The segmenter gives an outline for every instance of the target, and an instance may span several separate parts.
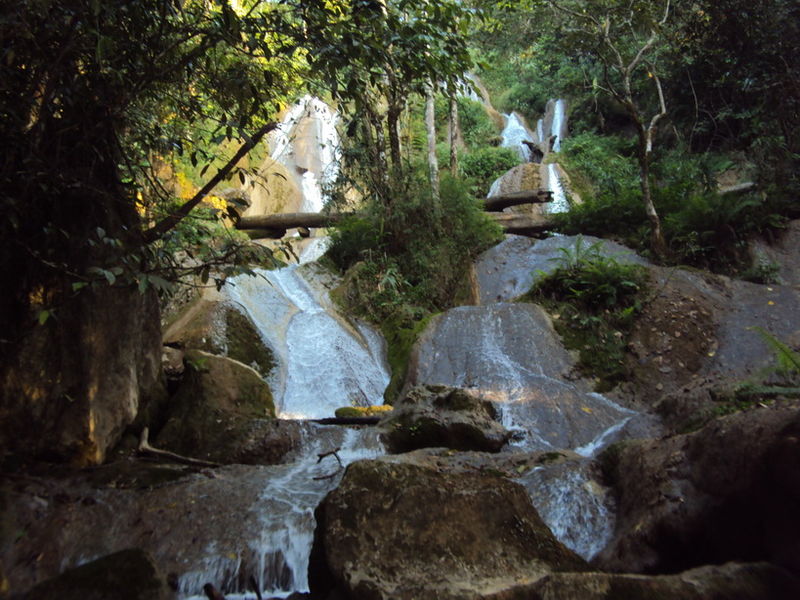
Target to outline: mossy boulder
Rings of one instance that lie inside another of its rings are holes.
[[[345,589],[347,598],[378,600],[408,600],[426,598],[445,600],[489,598],[500,592],[524,583],[532,582],[553,571],[580,571],[586,569],[584,561],[558,541],[540,518],[523,487],[506,479],[475,471],[449,472],[404,461],[405,456],[355,462],[348,467],[338,488],[329,494],[317,510],[318,529],[312,554],[312,592],[327,598],[326,582]]]
[[[137,549],[129,549],[120,551],[67,571],[56,577],[38,584],[24,596],[24,600],[107,600],[111,598],[119,600],[166,600],[172,596],[166,584],[166,580],[159,572],[152,558],[144,551]]]
[[[389,412],[391,412],[393,407],[390,405],[376,405],[374,406],[360,407],[352,406],[337,408],[334,415],[338,418],[374,417],[378,416],[382,416]]]
[[[396,453],[431,447],[445,447],[460,450],[469,450],[497,452],[507,443],[511,435],[498,421],[498,414],[492,403],[465,390],[446,386],[428,385],[413,388],[399,401],[394,405],[394,409],[380,424],[384,439],[390,451]]]
[[[186,353],[187,370],[183,380],[173,399],[167,422],[156,438],[155,445],[181,454],[223,463],[270,464],[277,462],[296,444],[296,428],[284,427],[275,418],[275,410],[271,391],[258,372],[244,364],[229,358],[214,355],[198,350],[191,350]]]
[[[215,290],[206,290],[203,295],[186,306],[166,328],[164,334],[164,344],[185,349],[196,349],[231,358],[252,367],[264,377],[268,376],[275,365],[274,355],[264,342],[255,325],[249,317],[227,302],[223,296]]]

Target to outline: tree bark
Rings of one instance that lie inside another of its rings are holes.
[[[458,117],[458,106],[455,91],[455,85],[451,83],[448,89],[449,93],[449,124],[450,166],[450,172],[453,177],[456,177],[458,172],[458,158],[457,153],[459,126]]]
[[[438,213],[440,209],[439,170],[436,151],[435,110],[434,89],[431,81],[426,86],[426,104],[425,119],[427,139],[427,154],[429,177],[432,193],[434,211]]]

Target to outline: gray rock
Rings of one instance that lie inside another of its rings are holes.
[[[515,235],[508,235],[505,240],[479,256],[476,265],[480,303],[485,304],[510,301],[528,292],[537,279],[541,276],[539,272],[550,273],[558,267],[558,259],[564,255],[562,249],[575,247],[578,236],[557,236],[541,240],[537,240]],[[600,241],[603,255],[613,256],[622,263],[649,264],[645,260],[637,256],[630,250],[614,242],[583,235],[582,242],[584,249]]]
[[[275,464],[298,443],[299,433],[289,424],[282,425],[275,420],[275,410],[270,388],[255,370],[237,361],[196,350],[186,351],[187,372],[170,404],[167,421],[154,442],[157,447],[191,457],[223,463]]]
[[[426,384],[447,385],[471,390],[497,404],[504,426],[524,438],[517,441],[530,450],[577,448],[589,445],[611,427],[632,416],[632,412],[592,392],[587,383],[572,377],[573,358],[564,348],[546,312],[537,305],[499,303],[478,307],[457,307],[432,319],[412,350],[405,387]]]
[[[730,563],[722,565],[705,566],[673,575],[640,575],[609,573],[553,573],[534,585],[529,596],[523,596],[529,600],[614,600],[622,598],[629,600],[679,599],[684,600],[789,600],[800,597],[800,582],[785,571],[767,563]]]
[[[390,451],[395,453],[430,447],[445,447],[460,450],[471,450],[497,452],[507,443],[511,434],[497,422],[498,415],[492,403],[458,388],[430,385],[413,388],[394,405],[394,410],[380,422],[384,439]]]
[[[0,368],[0,455],[7,453],[22,457],[71,462],[80,465],[98,464],[104,460],[107,452],[119,442],[126,428],[142,412],[160,404],[167,398],[161,367],[161,339],[158,314],[158,302],[155,292],[141,294],[136,288],[101,286],[85,289],[59,308],[58,318],[51,319],[21,340],[15,356]]]
[[[586,568],[585,563],[556,540],[536,512],[522,487],[505,479],[481,473],[449,473],[393,460],[371,460],[353,463],[348,468],[339,487],[328,495],[317,511],[318,520],[317,553],[323,556],[335,582],[346,590],[348,597],[354,599],[408,600],[426,598],[445,600],[490,598],[500,591],[534,581],[554,570],[578,571]],[[324,594],[327,590],[315,589],[312,579],[312,592]]]
[[[658,440],[644,440],[611,447],[602,456],[618,499],[617,527],[613,541],[594,561],[602,568],[622,572],[673,572],[705,564],[736,560],[772,562],[800,574],[800,520],[796,511],[800,498],[800,412],[791,408],[768,408],[739,413],[713,421],[697,432]]]
[[[24,595],[24,600],[107,600],[111,598],[119,600],[165,600],[173,596],[167,587],[166,580],[159,572],[151,556],[139,549],[126,549],[101,558],[67,571],[52,579],[42,582]]]

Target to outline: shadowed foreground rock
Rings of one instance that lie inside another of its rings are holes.
[[[391,452],[398,453],[422,448],[445,447],[460,450],[471,450],[497,452],[509,441],[510,434],[498,421],[498,414],[491,402],[475,396],[464,390],[445,386],[429,385],[414,388],[394,405],[394,410],[379,423],[384,432],[384,439]]]
[[[614,540],[595,561],[600,567],[616,571],[651,572],[674,572],[704,564],[731,561],[769,561],[800,574],[800,438],[800,413],[794,408],[747,411],[715,420],[697,432],[658,440],[645,440],[610,448],[604,456],[609,465],[608,471],[618,495],[617,529]]]
[[[328,586],[335,584],[342,587],[351,599],[416,600],[422,598],[457,600],[503,597],[504,591],[531,584],[549,572],[561,570],[580,571],[587,567],[582,559],[558,542],[536,512],[522,487],[505,479],[481,473],[449,473],[399,461],[370,460],[353,463],[349,466],[339,487],[328,495],[317,511],[318,528],[312,560],[312,591],[325,598],[325,577],[318,572],[322,560],[329,570]]]
[[[528,600],[656,600],[662,599],[701,600],[788,600],[800,597],[800,582],[785,571],[767,563],[741,564],[730,563],[720,566],[706,566],[674,575],[659,576],[601,573],[554,573],[547,576],[524,598]]]
[[[269,387],[255,370],[237,361],[197,350],[186,352],[188,367],[183,380],[172,401],[168,420],[158,436],[155,446],[188,456],[222,463],[275,464],[296,445],[298,433],[291,423],[282,423],[276,420],[273,400]]]
[[[159,573],[152,558],[140,549],[128,549],[104,557],[65,572],[57,577],[43,582],[35,587],[23,597],[27,600],[108,600],[112,598],[118,600],[165,600],[172,597],[167,587],[165,578]]]

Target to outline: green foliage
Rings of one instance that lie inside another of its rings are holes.
[[[525,299],[543,304],[554,316],[555,328],[564,339],[566,347],[578,350],[580,354],[579,367],[586,373],[598,379],[597,391],[605,391],[626,378],[625,349],[629,332],[642,305],[647,281],[646,271],[642,266],[620,263],[616,258],[602,254],[602,241],[587,247],[580,236],[573,248],[562,248],[562,255],[556,259],[558,267],[554,272],[539,279]]]
[[[468,148],[473,149],[483,146],[495,145],[491,142],[499,141],[499,133],[494,123],[489,117],[482,103],[460,95],[457,99],[458,120],[463,138]],[[447,132],[447,126],[449,111],[449,98],[439,95],[436,100],[435,111],[437,119],[437,131],[442,140]]]
[[[519,157],[514,149],[498,147],[482,147],[463,156],[460,160],[460,169],[464,176],[471,179],[477,195],[483,196],[487,193],[493,181],[510,169],[519,164]]]
[[[441,213],[436,215],[428,190],[422,182],[412,182],[400,201],[396,201],[390,212],[377,203],[370,204],[358,217],[344,223],[332,236],[332,243],[327,255],[341,271],[349,270],[349,295],[345,301],[358,313],[378,322],[393,318],[402,323],[413,323],[429,312],[449,307],[463,282],[472,259],[479,253],[500,239],[500,230],[483,212],[479,202],[473,198],[465,184],[445,176],[441,183]]]

